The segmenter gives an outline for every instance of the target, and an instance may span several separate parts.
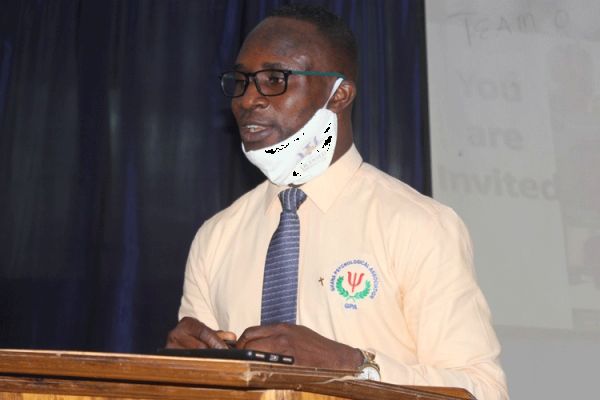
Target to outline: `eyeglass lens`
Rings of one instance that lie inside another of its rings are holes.
[[[262,95],[269,96],[273,96],[283,94],[287,87],[287,75],[284,71],[276,70],[262,70],[252,74],[246,74],[236,71],[224,73],[221,77],[221,85],[225,95],[231,97],[237,97],[242,96],[245,92],[249,83],[250,77],[254,80],[257,89]]]

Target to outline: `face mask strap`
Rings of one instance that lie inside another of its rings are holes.
[[[329,102],[339,87],[343,81],[344,79],[340,77],[338,78],[337,78],[333,86],[329,96],[323,108],[327,108]]]

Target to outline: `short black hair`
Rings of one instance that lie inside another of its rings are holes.
[[[341,50],[345,58],[351,65],[353,71],[356,71],[358,60],[358,53],[356,40],[354,35],[346,23],[340,17],[321,6],[316,5],[298,4],[288,4],[273,10],[268,14],[268,17],[279,17],[290,18],[311,23],[317,27],[318,31],[322,33],[329,42],[333,48]]]

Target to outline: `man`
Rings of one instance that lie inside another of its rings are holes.
[[[236,340],[236,347],[293,355],[298,365],[353,370],[364,377],[400,384],[464,387],[480,399],[506,399],[504,376],[498,362],[499,346],[490,323],[489,309],[473,277],[471,245],[463,223],[452,211],[362,161],[352,141],[351,107],[356,94],[356,46],[353,36],[339,18],[318,7],[290,6],[277,10],[249,33],[238,55],[234,71],[222,74],[223,92],[230,97],[246,156],[265,173],[269,179],[203,224],[193,242],[188,259],[178,325],[168,334],[167,347],[226,348],[225,340]],[[272,278],[289,266],[295,264],[293,278]]]

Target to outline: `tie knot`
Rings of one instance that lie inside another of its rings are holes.
[[[302,203],[307,197],[305,193],[299,188],[294,187],[285,190],[279,193],[279,198],[281,202],[284,211],[290,211],[295,212]]]

